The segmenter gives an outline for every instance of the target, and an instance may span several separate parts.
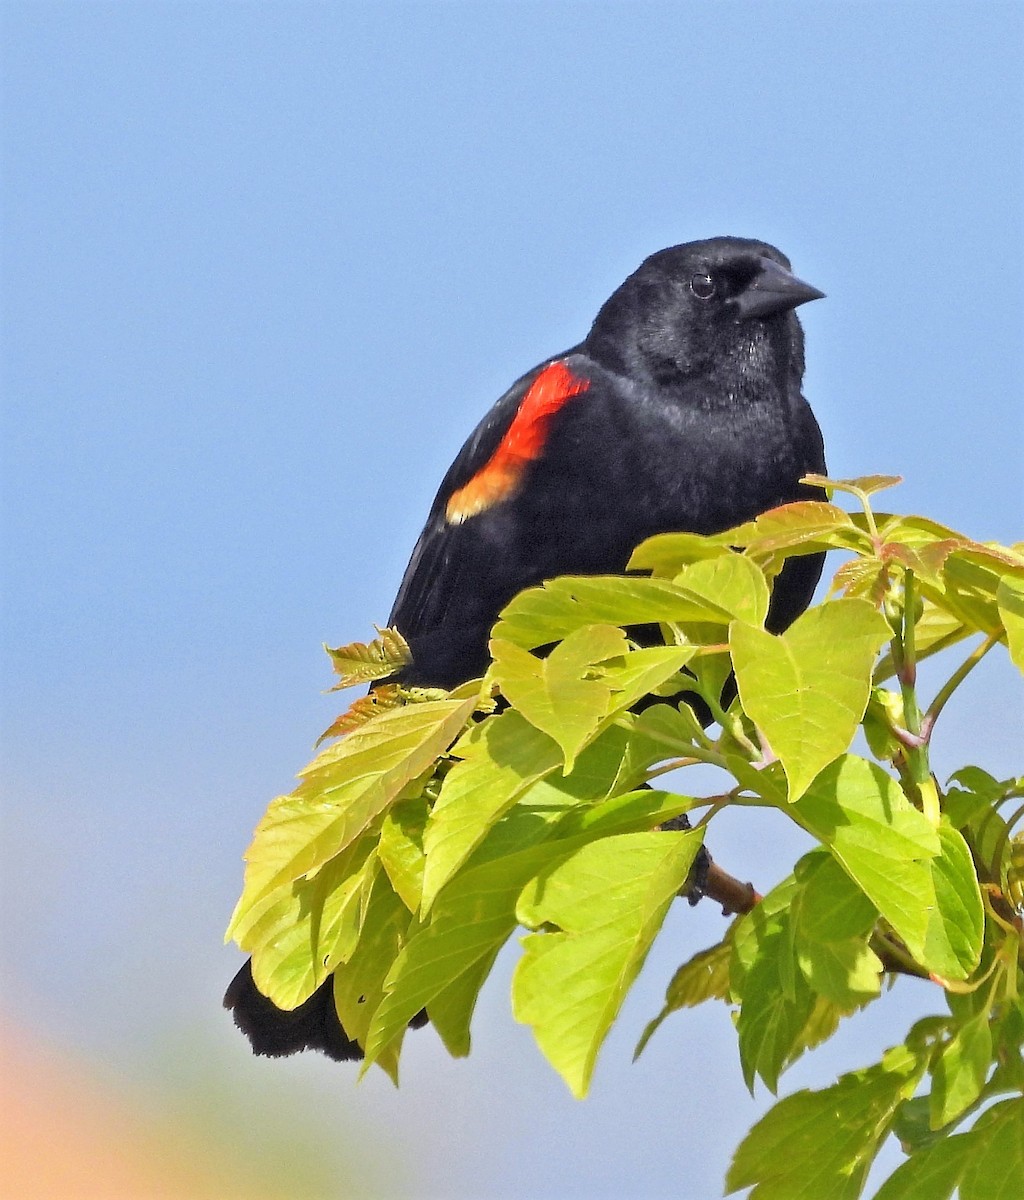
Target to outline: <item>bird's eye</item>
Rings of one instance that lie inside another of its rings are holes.
[[[690,283],[690,288],[693,294],[698,298],[704,300],[711,298],[716,293],[716,282],[711,275],[704,273],[700,273],[692,276]]]

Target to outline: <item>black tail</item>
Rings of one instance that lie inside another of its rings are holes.
[[[299,1007],[291,1011],[280,1010],[257,989],[253,980],[250,960],[245,963],[229,985],[224,998],[224,1007],[232,1012],[235,1023],[250,1041],[254,1054],[276,1057],[286,1056],[305,1050],[320,1051],[336,1061],[355,1060],[363,1057],[363,1051],[357,1042],[348,1038],[339,1021],[333,998],[333,979],[329,978]]]

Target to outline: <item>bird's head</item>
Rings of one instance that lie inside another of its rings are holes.
[[[601,363],[638,381],[695,387],[706,381],[720,395],[754,394],[770,383],[799,382],[803,369],[803,338],[793,309],[824,294],[792,274],[788,259],[774,247],[759,241],[728,236],[669,247],[647,258],[602,307],[586,340],[587,349]]]

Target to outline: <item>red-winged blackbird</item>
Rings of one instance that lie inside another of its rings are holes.
[[[584,342],[528,371],[501,397],[469,438],[441,484],[388,619],[409,641],[414,661],[402,674],[409,683],[451,688],[486,670],[488,634],[501,608],[522,589],[559,575],[622,573],[633,547],[652,534],[675,531],[715,534],[780,504],[821,494],[798,482],[802,474],[825,471],[820,430],[800,390],[804,367],[803,334],[793,309],[823,293],[792,276],[786,256],[763,242],[726,237],[676,246],[652,255],[607,299]],[[339,1060],[361,1056],[338,1022],[330,979],[296,1011],[282,1012],[256,990],[248,962],[233,980],[224,999],[257,1054],[282,1055],[313,1048]],[[774,588],[768,627],[780,632],[807,606],[822,569],[822,556],[810,555],[788,561]]]

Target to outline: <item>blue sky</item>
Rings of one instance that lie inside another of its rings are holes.
[[[451,1064],[429,1033],[410,1039],[401,1092],[323,1061],[253,1062],[224,1019],[218,998],[238,959],[219,940],[241,881],[240,854],[267,799],[290,784],[337,705],[320,645],[365,637],[385,616],[436,485],[466,434],[517,374],[581,337],[606,295],[653,250],[725,232],[774,242],[828,299],[801,310],[807,335],[806,391],[824,430],[833,475],[894,471],[907,479],[891,501],[987,539],[1022,538],[1022,41],[1024,12],[1018,4],[866,3],[182,3],[4,2],[2,376],[4,1008],[16,1019],[164,1095],[216,1084],[224,1111],[262,1129],[290,1123],[326,1132],[320,1151],[353,1193],[484,1198],[716,1195],[733,1145],[768,1101],[744,1092],[724,1010],[670,1021],[634,1067],[629,1052],[674,966],[722,929],[710,906],[674,914],[598,1070],[591,1100],[573,1103],[507,1011],[507,971],[483,997],[472,1059]],[[996,662],[973,679],[937,747],[940,766],[1020,770],[1020,686]],[[873,1016],[788,1077],[788,1086],[822,1083],[897,1037],[909,1015],[939,1003],[930,992],[897,990]],[[712,848],[729,868],[766,886],[786,873],[799,843],[744,824]]]

